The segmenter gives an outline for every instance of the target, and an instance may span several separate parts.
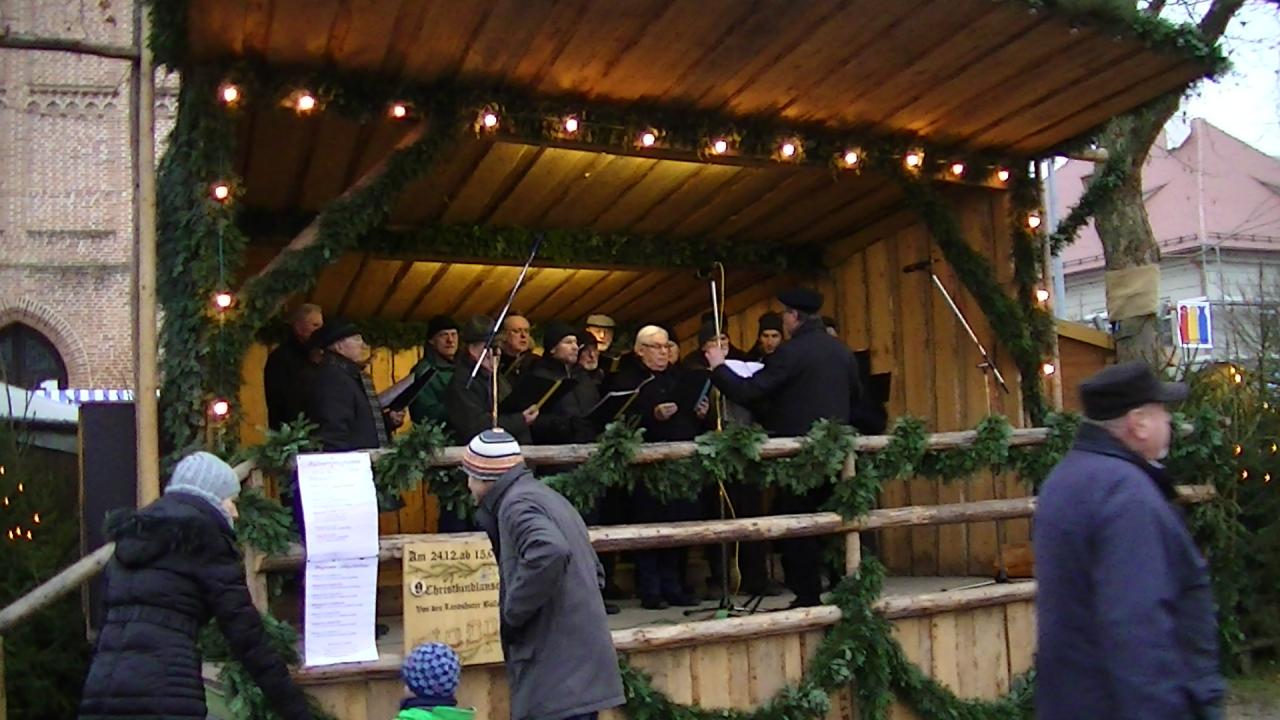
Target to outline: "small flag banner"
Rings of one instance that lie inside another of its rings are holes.
[[[1208,301],[1182,301],[1177,304],[1177,312],[1175,320],[1175,333],[1180,346],[1186,348],[1212,348],[1212,329],[1211,306]]]

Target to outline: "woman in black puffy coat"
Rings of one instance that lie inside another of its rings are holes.
[[[232,528],[239,483],[232,468],[210,453],[196,452],[180,461],[162,498],[140,510],[112,518],[107,533],[116,543],[114,555],[106,570],[105,617],[82,696],[79,717],[83,720],[158,718],[204,720],[207,716],[200,654],[196,645],[199,630],[211,619],[215,619],[235,657],[244,665],[283,720],[310,719],[305,696],[293,682],[284,661],[268,644],[259,613],[251,603]]]

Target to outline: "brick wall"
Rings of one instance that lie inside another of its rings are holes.
[[[0,192],[0,326],[22,321],[45,334],[61,354],[74,387],[131,387],[133,370],[131,330],[133,226],[129,101],[131,78],[129,62],[61,53],[0,49]],[[128,45],[132,37],[132,4],[115,0],[13,0],[0,4],[0,23],[20,34]],[[162,142],[172,127],[176,95],[176,78],[157,77],[157,140]]]

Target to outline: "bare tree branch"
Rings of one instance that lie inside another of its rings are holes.
[[[1222,36],[1235,13],[1244,5],[1245,0],[1215,0],[1198,25],[1203,35],[1211,42],[1215,42]]]
[[[1154,17],[1158,16],[1165,6],[1166,4],[1166,0],[1151,0],[1144,12],[1148,15]]]

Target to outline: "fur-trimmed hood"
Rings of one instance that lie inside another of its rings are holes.
[[[115,559],[126,567],[141,567],[151,564],[164,555],[175,554],[197,559],[214,557],[228,553],[237,555],[234,532],[219,512],[201,499],[174,493],[166,495],[150,505],[139,510],[119,511],[108,516],[105,529],[107,537],[116,542]]]

